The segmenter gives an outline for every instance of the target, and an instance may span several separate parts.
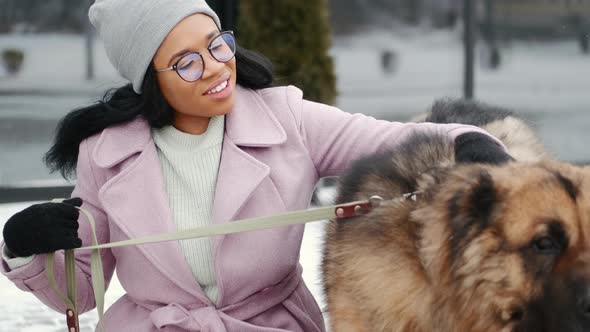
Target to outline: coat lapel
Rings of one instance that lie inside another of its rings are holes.
[[[286,134],[279,122],[258,94],[252,90],[242,89],[238,85],[235,106],[232,112],[226,116],[225,134],[213,205],[213,223],[223,223],[233,219],[256,189],[270,173],[270,168],[262,162],[256,159],[241,148],[265,148],[284,143],[286,139]]]
[[[269,174],[271,169],[268,166],[252,157],[246,153],[233,143],[230,138],[226,135],[223,147],[214,200],[212,217],[214,223],[224,223],[232,220],[244,204],[250,195]]]
[[[259,95],[253,91],[244,89],[238,87],[235,106],[232,112],[226,116],[225,133],[220,164],[218,173],[212,213],[213,223],[225,223],[233,220],[259,187],[267,180],[270,186],[275,187],[269,176],[271,170],[269,166],[252,156],[248,151],[266,148],[284,143],[287,137],[283,128]],[[220,260],[225,257],[222,253],[222,243],[226,237],[217,237],[213,239],[215,256],[216,276],[220,292],[219,303],[226,304],[225,294],[227,277],[223,272]],[[274,202],[263,202],[270,204]]]
[[[130,239],[176,231],[176,227],[173,222],[156,149],[153,143],[149,126],[142,120],[138,120],[118,130],[106,129],[99,141],[94,151],[94,157],[98,166],[108,168],[113,167],[132,155],[138,156],[106,183],[102,187],[99,193],[99,198],[107,214],[111,217],[111,221],[125,233]],[[194,278],[177,242],[156,243],[136,247],[143,255],[169,279],[186,292],[205,303],[209,301]]]

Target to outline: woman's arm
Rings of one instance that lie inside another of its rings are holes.
[[[32,260],[26,264],[16,268],[11,269],[4,259],[0,267],[0,272],[9,278],[19,289],[32,293],[44,303],[53,309],[63,313],[66,309],[65,305],[59,297],[50,287],[45,272],[45,254],[31,256]],[[98,187],[95,180],[89,156],[88,139],[80,144],[80,150],[77,171],[77,183],[71,197],[80,197],[83,201],[81,208],[88,210],[95,217],[97,236],[99,243],[109,242],[109,232],[107,219],[98,202]],[[80,313],[92,310],[95,306],[90,270],[90,257],[91,251],[76,252],[76,271],[78,306]],[[65,271],[63,250],[55,253],[55,276],[59,288],[65,291]],[[84,214],[80,213],[78,234],[83,246],[92,245],[92,232],[90,226]],[[109,283],[115,267],[115,260],[110,250],[100,250],[105,274],[105,286]]]
[[[474,126],[458,124],[412,123],[391,122],[377,119],[361,114],[352,114],[344,112],[334,107],[301,99],[301,94],[289,93],[289,106],[299,124],[300,133],[320,177],[329,176],[337,176],[353,161],[367,155],[392,147],[401,142],[410,135],[416,133],[437,133],[447,135],[452,142],[459,135],[470,132],[478,132],[487,135],[505,149],[503,144],[483,130]]]

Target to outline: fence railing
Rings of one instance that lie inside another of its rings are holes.
[[[63,186],[37,187],[0,187],[0,204],[5,203],[11,203],[33,201],[47,201],[56,198],[69,198],[72,192],[74,187],[70,185],[65,185]]]

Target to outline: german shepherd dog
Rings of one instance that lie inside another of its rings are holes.
[[[496,166],[483,164],[455,164],[454,145],[442,136],[414,136],[390,152],[372,156],[358,162],[340,180],[338,203],[365,200],[375,194],[385,200],[366,214],[330,222],[327,230],[322,269],[332,332],[352,331],[473,332],[502,331],[519,332],[590,331],[590,169],[550,160],[527,123],[508,111],[480,104],[460,101],[444,101],[436,104],[423,119],[433,122],[471,123],[486,129],[504,142],[515,161]],[[400,199],[403,194],[416,192],[415,199]]]

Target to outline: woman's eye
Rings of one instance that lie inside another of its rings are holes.
[[[179,63],[177,67],[179,69],[185,69],[189,67],[194,61],[190,60],[192,61],[187,62]]]

